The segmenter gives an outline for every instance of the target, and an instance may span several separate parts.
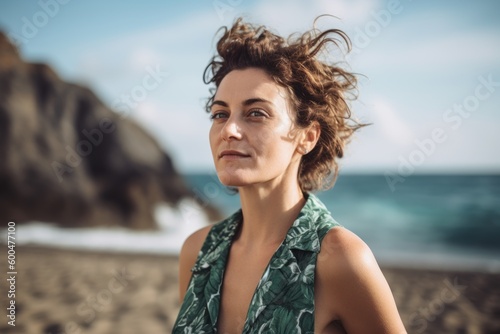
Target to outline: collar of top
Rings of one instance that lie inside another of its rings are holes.
[[[297,217],[288,231],[283,243],[290,249],[296,249],[304,251],[316,252],[320,252],[320,242],[316,226],[316,222],[322,217],[330,214],[322,202],[313,193],[306,193],[307,200]],[[207,250],[203,249],[203,255],[199,257],[195,265],[192,270],[194,272],[209,268],[220,256],[223,251],[229,248],[239,225],[242,221],[242,210],[240,209],[226,219],[214,225],[207,237],[210,246]]]

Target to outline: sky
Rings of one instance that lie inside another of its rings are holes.
[[[12,1],[0,0],[0,27],[19,48],[22,57],[28,61],[49,63],[64,80],[90,87],[107,105],[142,124],[174,158],[175,165],[183,172],[213,171],[213,164],[208,141],[209,119],[203,108],[209,89],[202,81],[202,72],[214,53],[215,35],[219,27],[229,25],[240,15],[252,23],[263,24],[283,36],[311,28],[315,17],[322,14],[334,15],[319,20],[317,26],[322,29],[339,28],[345,30],[353,42],[353,52],[345,56],[337,54],[338,60],[354,72],[359,73],[359,97],[352,105],[353,114],[359,121],[374,124],[359,131],[348,147],[346,155],[341,161],[341,171],[358,173],[382,173],[405,176],[415,173],[500,173],[500,19],[500,1],[366,0],[288,0],[132,1],[64,0]]]

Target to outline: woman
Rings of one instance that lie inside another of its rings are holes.
[[[399,333],[405,333],[391,291],[368,246],[354,234],[336,223],[319,199],[309,192],[329,187],[337,173],[337,159],[343,156],[344,147],[351,134],[362,125],[351,120],[346,96],[356,87],[355,76],[334,64],[318,59],[328,47],[343,42],[350,45],[344,33],[337,30],[307,32],[298,38],[286,41],[263,27],[255,27],[238,19],[230,29],[226,29],[217,46],[218,55],[213,58],[205,71],[205,82],[215,83],[216,89],[206,105],[212,120],[209,137],[213,158],[219,179],[224,185],[238,189],[242,208],[226,220],[195,232],[185,241],[180,254],[180,296],[183,303],[172,333]]]

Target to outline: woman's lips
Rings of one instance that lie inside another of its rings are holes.
[[[219,159],[234,160],[238,159],[247,158],[251,156],[249,155],[239,151],[231,150],[224,150],[226,151],[222,151],[219,155]]]

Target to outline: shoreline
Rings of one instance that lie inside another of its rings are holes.
[[[178,255],[145,254],[66,249],[23,245],[16,248],[17,281],[16,286],[16,327],[8,326],[5,320],[0,325],[0,333],[121,333],[170,333],[179,309],[177,278],[178,272]],[[394,295],[400,313],[408,333],[491,333],[500,332],[500,274],[454,270],[421,269],[381,266]],[[7,283],[4,279],[0,284],[1,291],[7,291]]]
[[[463,272],[475,272],[495,274],[500,274],[500,258],[491,253],[484,257],[479,254],[472,255],[463,253],[443,253],[422,251],[418,253],[414,252],[408,252],[381,250],[372,249],[380,267],[387,268],[418,270],[452,271]],[[173,249],[137,248],[129,250],[124,249],[124,244],[119,247],[105,245],[101,245],[99,248],[95,245],[87,245],[77,244],[72,246],[64,243],[58,244],[39,242],[37,243],[18,243],[17,247],[33,249],[37,248],[68,252],[97,253],[121,256],[150,256],[169,257],[178,258],[178,252]],[[5,245],[1,241],[0,245]]]
[[[167,222],[158,231],[133,231],[122,228],[82,228],[64,229],[51,224],[36,222],[20,224],[16,228],[17,235],[16,246],[21,247],[36,247],[51,248],[66,251],[98,252],[114,254],[120,254],[162,256],[177,256],[179,252],[183,241],[193,232],[206,224],[199,219],[185,219],[175,214],[170,209],[162,210],[163,219],[158,220]],[[474,272],[500,273],[500,252],[496,249],[487,250],[471,249],[456,247],[430,247],[431,245],[416,245],[398,248],[384,244],[367,242],[379,263],[383,267],[392,267],[416,269],[456,270]],[[6,230],[0,230],[0,236],[6,240]]]

